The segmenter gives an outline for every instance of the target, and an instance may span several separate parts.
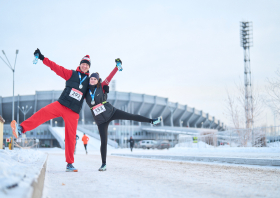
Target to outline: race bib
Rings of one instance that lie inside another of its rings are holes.
[[[106,112],[105,106],[102,104],[98,104],[100,105],[97,105],[94,107],[92,109],[95,115],[96,116],[104,112],[105,110]]]
[[[82,99],[83,93],[80,91],[76,89],[72,88],[71,92],[70,92],[69,96],[79,101]]]

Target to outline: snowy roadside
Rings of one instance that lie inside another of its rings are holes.
[[[34,181],[36,181],[41,172],[41,170],[47,158],[47,154],[37,150],[29,149],[17,149],[13,150],[0,150],[0,198],[7,197],[17,197],[21,198],[32,197],[33,189],[32,185]]]
[[[229,147],[225,146],[213,147],[208,145],[204,147],[178,147],[167,149],[162,150],[154,149],[134,149],[132,153],[129,149],[120,149],[109,152],[111,155],[127,157],[145,158],[166,160],[189,161],[203,162],[220,163],[240,164],[247,165],[273,166],[280,166],[280,147],[266,147],[262,148],[250,147]]]
[[[176,156],[182,156],[217,157],[230,157],[249,158],[260,159],[258,158],[265,159],[280,159],[280,147],[263,147],[259,148],[253,147],[233,147],[222,146],[218,147],[176,147],[168,149],[161,149],[163,150],[155,149],[150,149],[134,148],[132,153],[129,148],[123,149],[118,149],[107,152],[110,154],[114,153],[115,154],[130,154],[149,155],[153,155]]]

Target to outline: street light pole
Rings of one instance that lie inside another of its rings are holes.
[[[18,107],[20,110],[24,115],[24,119],[25,121],[25,116],[29,111],[30,110],[32,109],[32,105],[28,110],[28,106],[27,104],[25,110],[23,105],[22,108],[22,110],[18,105]]]
[[[13,69],[4,51],[3,49],[2,52],[5,56],[6,58],[8,63],[6,63],[2,57],[0,57],[5,64],[12,70],[13,74],[13,98],[12,113],[12,120],[14,120],[14,76],[16,63],[17,57],[17,53],[18,55],[19,50],[16,50],[16,56],[14,66],[14,67]]]

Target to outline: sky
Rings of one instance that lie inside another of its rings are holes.
[[[217,0],[199,0],[195,1],[179,0],[168,1],[164,0],[137,0],[101,1],[85,0],[73,1],[69,0],[29,1],[14,0],[10,1],[0,0],[0,50],[4,50],[11,64],[14,65],[16,48],[19,52],[16,63],[15,76],[15,95],[34,95],[35,91],[52,90],[63,90],[66,82],[58,76],[40,61],[37,65],[32,64],[34,49],[39,48],[45,57],[68,69],[76,69],[84,55],[91,55],[91,64],[90,72],[98,72],[104,80],[115,67],[115,58],[121,58],[124,70],[115,75],[117,91],[154,95],[166,97],[171,101],[190,106],[216,117],[227,125],[231,124],[229,120],[225,115],[226,107],[227,90],[234,95],[235,83],[243,83],[244,75],[243,49],[240,45],[240,21],[253,21],[253,46],[250,50],[252,77],[252,83],[263,93],[267,80],[275,77],[275,72],[280,66],[280,11],[280,0],[246,0],[221,1]],[[12,96],[12,72],[0,58],[0,97]],[[262,116],[263,123],[274,124],[274,120],[270,109],[264,109]],[[6,60],[4,55],[0,52],[0,56]]]

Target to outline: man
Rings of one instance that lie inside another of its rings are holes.
[[[88,90],[89,78],[89,70],[91,63],[89,54],[82,58],[79,65],[76,70],[70,70],[58,65],[42,55],[39,49],[37,48],[34,53],[39,55],[39,59],[59,76],[66,80],[66,86],[58,100],[46,106],[38,111],[29,118],[20,124],[19,126],[14,119],[11,123],[13,133],[16,138],[23,133],[30,131],[49,120],[53,119],[57,117],[62,117],[65,123],[65,152],[66,160],[67,164],[66,169],[67,172],[79,172],[72,164],[74,161],[74,153],[76,140],[76,134],[79,116],[79,113],[82,107],[83,101]]]
[[[134,145],[134,140],[131,135],[129,142],[130,142],[130,146],[131,152],[132,152]]]
[[[86,136],[85,132],[82,138],[82,142],[83,141],[86,153],[87,154],[88,153],[87,150],[87,144],[89,140],[89,138],[90,137]]]

